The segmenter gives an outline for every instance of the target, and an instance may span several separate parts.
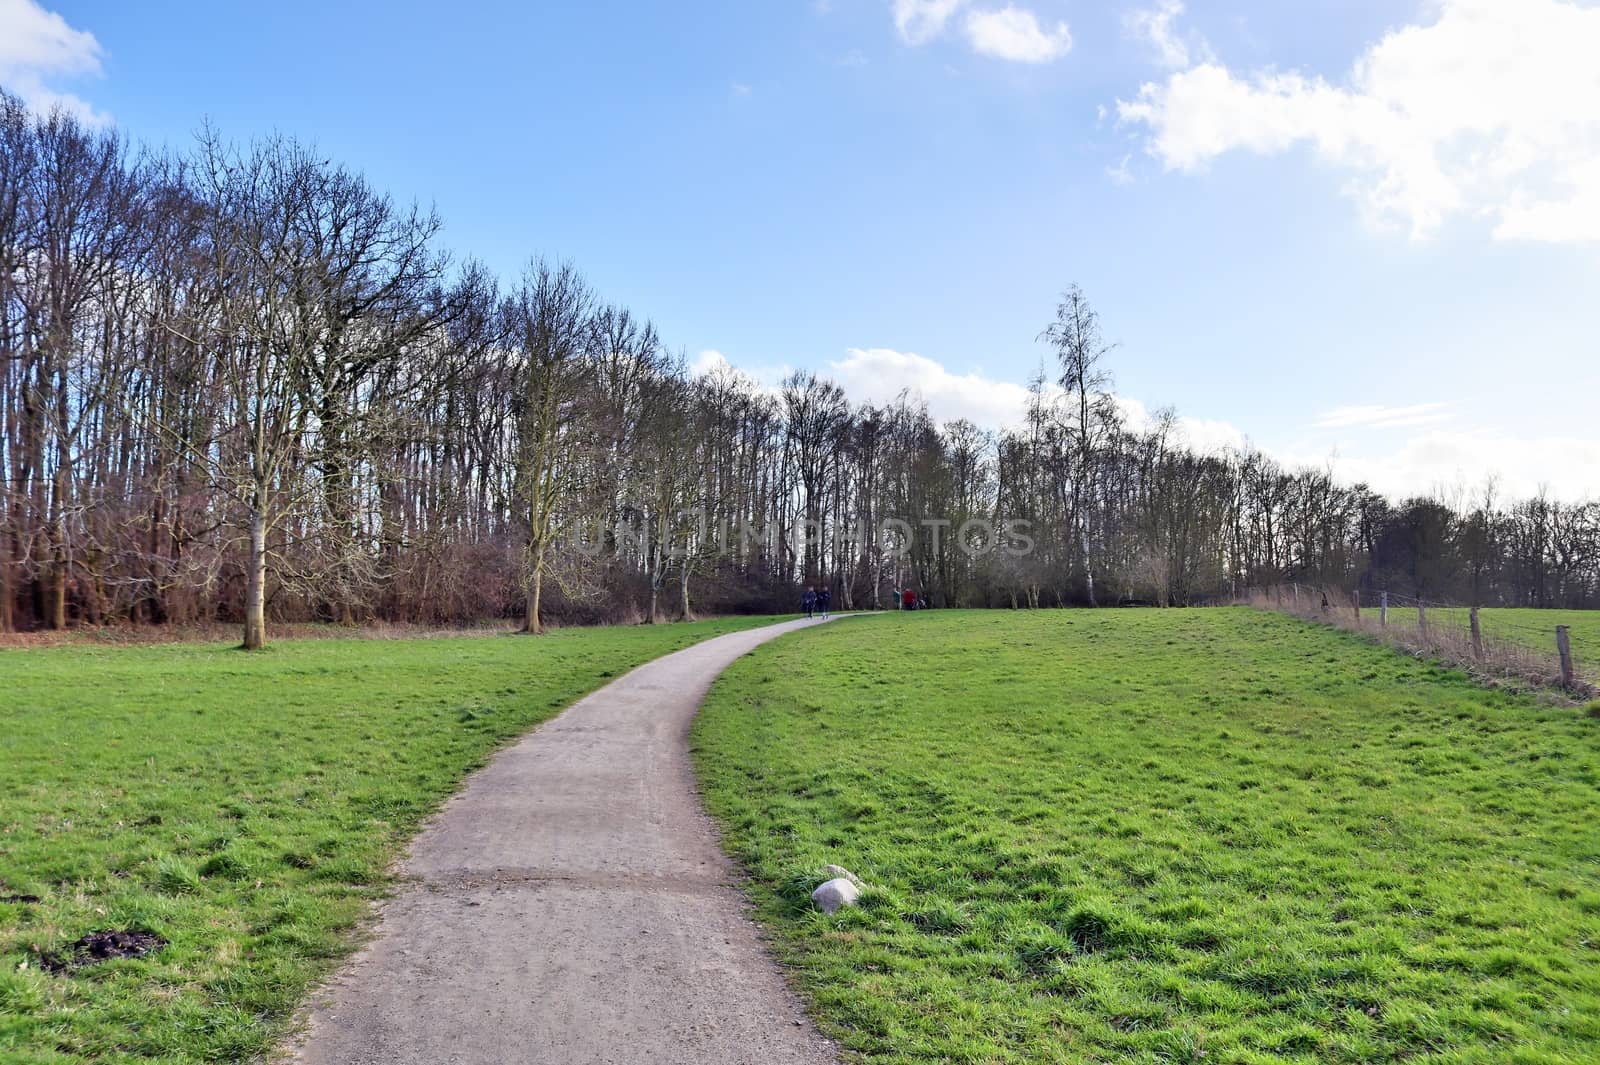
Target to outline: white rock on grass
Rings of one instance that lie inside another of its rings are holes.
[[[859,887],[849,879],[837,877],[820,885],[811,895],[812,902],[827,914],[835,914],[841,907],[857,905],[860,895]]]

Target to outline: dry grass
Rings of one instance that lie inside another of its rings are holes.
[[[1415,605],[1391,607],[1386,623],[1379,607],[1370,605],[1358,609],[1344,599],[1344,593],[1329,593],[1325,606],[1320,590],[1302,587],[1297,592],[1283,587],[1252,592],[1249,605],[1360,633],[1410,655],[1438,660],[1462,669],[1487,686],[1538,690],[1580,701],[1600,695],[1600,672],[1579,660],[1576,685],[1563,693],[1554,637],[1555,625],[1569,622],[1572,612],[1499,609],[1480,611],[1480,637],[1475,641],[1471,632],[1470,611],[1464,608],[1427,608],[1425,625]],[[1523,615],[1544,615],[1536,624]]]

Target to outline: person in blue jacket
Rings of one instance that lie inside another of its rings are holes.
[[[804,589],[801,599],[803,610],[807,618],[813,618],[817,602],[816,592],[809,586]]]

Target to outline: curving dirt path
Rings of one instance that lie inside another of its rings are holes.
[[[311,1065],[512,1065],[516,1063],[696,1065],[836,1062],[833,1046],[816,1032],[762,945],[698,795],[686,744],[691,721],[713,678],[736,659],[767,640],[816,622],[802,620],[721,636],[644,665],[577,703],[496,757],[433,819],[415,842],[403,871],[412,878],[383,909],[372,939],[314,1001],[307,1030],[292,1051],[294,1060]]]

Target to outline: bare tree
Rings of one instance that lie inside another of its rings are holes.
[[[592,379],[591,348],[593,337],[594,294],[570,263],[553,264],[541,259],[532,262],[507,304],[508,336],[521,361],[515,468],[516,494],[525,524],[523,579],[526,591],[525,633],[542,633],[541,598],[563,495],[574,488],[581,452],[594,443],[585,426],[585,390]]]
[[[965,605],[1212,601],[1285,579],[1327,588],[1399,588],[1432,598],[1485,604],[1600,606],[1600,505],[1556,499],[1392,502],[1325,469],[1289,469],[1256,452],[1212,456],[1185,445],[1170,414],[1136,427],[1117,418],[1099,323],[1080,290],[1066,292],[1045,334],[1056,366],[1034,379],[1024,424],[994,438],[963,422],[940,425],[914,397],[854,410],[835,382],[801,373],[772,393],[728,370],[697,377],[669,357],[648,319],[596,299],[571,266],[535,262],[509,295],[478,265],[449,273],[432,213],[397,205],[353,173],[286,139],[234,150],[209,133],[191,153],[154,157],[62,116],[34,116],[0,92],[0,629],[243,619],[246,646],[263,644],[267,619],[443,621],[512,616],[536,633],[546,621],[773,609],[793,601],[798,583],[828,580],[845,606],[881,602],[883,588],[913,586],[931,602]],[[987,520],[1010,552],[975,555],[960,531],[970,518]],[[624,538],[605,533],[623,516],[651,534]],[[676,611],[661,593],[676,579]],[[903,545],[885,520],[912,531]]]
[[[1074,284],[1059,300],[1055,320],[1039,336],[1054,349],[1060,371],[1059,381],[1068,407],[1068,429],[1073,445],[1075,462],[1071,477],[1071,522],[1081,549],[1089,605],[1096,606],[1094,553],[1091,549],[1087,501],[1093,484],[1101,441],[1108,427],[1116,422],[1116,412],[1110,391],[1112,380],[1106,365],[1112,347],[1103,340],[1097,315],[1078,286]]]
[[[207,352],[218,363],[222,397],[217,440],[196,443],[167,426],[168,435],[184,442],[186,456],[204,470],[214,487],[239,506],[248,539],[243,647],[264,647],[271,539],[294,509],[321,488],[311,476],[306,454],[314,448],[315,408],[311,382],[322,364],[332,326],[325,303],[308,297],[328,281],[328,265],[315,241],[327,218],[328,166],[302,146],[282,138],[264,141],[241,153],[207,133],[197,162],[199,191],[207,206],[199,238],[213,282],[203,305],[187,309],[184,317],[168,326]]]
[[[19,99],[0,91],[0,633],[12,631],[15,626],[15,599],[19,582],[16,561],[22,553],[26,507],[20,487],[26,483],[28,410],[32,407],[26,364],[25,286],[18,282],[27,263],[36,253],[37,232],[24,196],[33,181],[37,152],[29,115]]]
[[[795,472],[799,494],[798,531],[804,547],[801,565],[803,581],[815,581],[821,578],[821,548],[825,500],[831,476],[837,472],[832,449],[849,415],[849,408],[842,389],[834,382],[822,379],[810,372],[796,372],[784,380],[781,392],[787,430],[784,456]]]

